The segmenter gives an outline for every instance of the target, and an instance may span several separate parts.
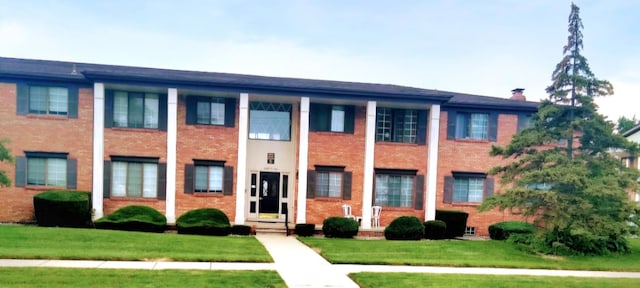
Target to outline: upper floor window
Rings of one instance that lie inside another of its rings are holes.
[[[224,125],[224,117],[225,107],[224,100],[219,98],[213,98],[208,101],[197,101],[197,124]]]
[[[490,113],[455,111],[451,110],[448,113],[448,122],[447,139],[464,139],[481,140],[496,141],[497,137],[497,124],[498,114],[494,112]]]
[[[533,126],[534,124],[532,120],[532,115],[530,114],[518,114],[518,126],[517,130],[518,132],[526,128],[534,127]]]
[[[452,176],[445,176],[444,201],[446,203],[479,203],[493,194],[494,184],[493,178],[487,178],[485,173],[465,172],[454,172]]]
[[[31,186],[46,186],[63,187],[75,189],[76,185],[77,165],[77,160],[68,158],[68,153],[34,152],[25,152],[25,156],[16,157],[16,186],[21,187],[26,185]]]
[[[354,106],[348,105],[337,105],[325,104],[311,103],[310,108],[310,131],[342,132],[347,133],[353,133],[354,129]]]
[[[423,197],[424,175],[416,175],[417,170],[376,169],[375,180],[375,198],[374,203],[379,206],[396,207],[415,207],[415,209],[422,209]]]
[[[77,87],[69,86],[59,86],[59,84],[50,85],[37,83],[36,84],[20,83],[17,86],[18,90],[17,101],[17,114],[22,115],[31,114],[65,116],[71,118],[77,118],[78,110],[78,92]]]
[[[284,103],[258,102],[250,102],[249,137],[250,139],[273,140],[281,140],[288,141],[292,138],[290,134],[291,128],[291,117],[292,105]]]
[[[234,127],[235,123],[236,98],[226,98],[202,96],[187,96],[186,105],[187,112],[186,119],[186,123],[192,125],[214,125],[219,126]]]
[[[426,111],[421,110],[403,109],[397,109],[378,107],[376,115],[376,141],[426,144]]]
[[[159,116],[159,95],[154,93],[140,93],[116,91],[114,94],[114,99],[113,122],[114,127],[147,128],[158,128]]]

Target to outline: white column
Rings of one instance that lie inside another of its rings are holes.
[[[240,97],[239,108],[238,157],[236,175],[236,207],[234,223],[240,225],[245,223],[245,208],[246,186],[246,172],[247,150],[247,141],[249,118],[249,107],[248,100],[249,96],[248,93],[241,93]]]
[[[440,120],[440,105],[432,105],[430,110],[429,129],[428,155],[427,172],[426,204],[425,215],[425,221],[431,220],[435,220],[436,208],[436,195],[438,163],[439,134]]]
[[[374,101],[369,101],[367,104],[366,117],[365,140],[365,152],[363,188],[362,219],[361,225],[363,229],[367,229],[371,228],[371,212],[373,188],[375,145],[376,108],[378,104]]]
[[[94,220],[101,218],[104,214],[103,209],[103,195],[104,147],[104,120],[105,102],[104,83],[94,83],[93,94],[94,92],[93,100],[94,104],[93,111],[93,154],[92,197],[92,204],[94,211]]]
[[[306,223],[306,209],[307,191],[308,147],[309,125],[309,97],[302,97],[300,107],[300,120],[299,124],[300,134],[298,157],[299,157],[298,176],[298,187],[296,221],[297,224]]]
[[[167,219],[167,223],[175,224],[176,218],[175,211],[176,205],[176,165],[177,157],[176,159],[177,143],[177,107],[178,103],[177,88],[168,88],[167,133],[167,157],[166,161],[167,163],[166,188],[165,215]]]

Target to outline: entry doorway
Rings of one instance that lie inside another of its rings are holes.
[[[259,218],[279,218],[280,186],[280,173],[270,172],[260,172],[259,181],[259,206]]]

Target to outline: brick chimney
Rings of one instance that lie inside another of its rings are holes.
[[[524,88],[516,88],[512,90],[511,89],[512,95],[510,98],[512,100],[522,101],[526,101],[526,97],[523,94]]]

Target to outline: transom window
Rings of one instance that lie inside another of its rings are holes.
[[[478,203],[483,201],[484,187],[485,178],[473,177],[455,177],[454,179],[453,202],[474,202]]]
[[[158,128],[159,116],[159,95],[155,93],[142,93],[132,92],[114,91],[113,114],[113,127],[119,127],[142,128]]]
[[[222,98],[209,98],[211,99],[203,100],[199,99],[197,102],[197,124],[218,125],[225,125],[225,100]]]
[[[215,166],[195,165],[195,192],[202,192],[223,193],[223,166]]]
[[[290,134],[291,128],[291,117],[292,105],[283,103],[257,102],[250,102],[250,109],[249,139],[274,140],[278,140],[289,141],[291,138]]]
[[[462,139],[471,139],[484,140],[488,139],[489,119],[488,114],[474,113],[456,113],[456,125],[455,138]]]
[[[68,101],[69,96],[69,92],[67,88],[59,87],[31,86],[29,88],[29,113],[34,114],[63,115],[67,115],[69,105]]]
[[[112,161],[112,188],[111,195],[116,197],[151,198],[156,198],[158,190],[158,183],[157,179],[158,175],[158,163],[152,163],[126,162],[120,161]]]
[[[417,110],[382,108],[377,108],[376,127],[376,141],[411,143],[416,143],[418,120],[418,114]]]
[[[376,174],[375,191],[375,205],[395,207],[413,207],[413,199],[415,184],[414,186],[415,176],[413,175],[398,175]]]
[[[67,187],[67,159],[57,158],[33,157],[27,157],[27,185],[44,186],[52,186]]]
[[[343,172],[316,171],[316,197],[334,197],[338,198],[342,197],[342,192],[343,182],[342,184],[343,176]]]

